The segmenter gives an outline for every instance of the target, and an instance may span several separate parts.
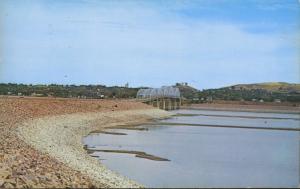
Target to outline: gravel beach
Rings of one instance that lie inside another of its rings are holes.
[[[149,109],[147,110],[132,110],[112,112],[96,113],[84,113],[47,117],[34,120],[24,123],[19,126],[18,133],[21,138],[32,146],[56,159],[74,169],[89,176],[94,182],[95,186],[99,187],[98,183],[104,183],[107,187],[120,188],[124,188],[141,187],[141,185],[105,168],[97,159],[90,157],[84,149],[81,141],[83,136],[94,130],[98,130],[107,127],[117,126],[121,124],[135,124],[146,121],[149,119],[166,117],[170,115],[170,113],[156,109]]]
[[[47,98],[36,98],[26,97],[24,98],[1,96],[0,102],[0,188],[62,188],[115,187],[119,183],[113,183],[121,181],[126,186],[141,186],[108,170],[96,160],[86,155],[81,143],[81,137],[94,129],[101,129],[106,126],[112,126],[126,123],[144,121],[153,117],[160,116],[162,112],[144,104],[126,100],[90,100]],[[84,168],[87,162],[92,164],[85,169]],[[100,174],[95,172],[100,170]]]

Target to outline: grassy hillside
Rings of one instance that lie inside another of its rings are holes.
[[[282,82],[266,82],[266,83],[248,84],[241,84],[232,86],[230,87],[237,90],[241,89],[250,90],[260,89],[275,92],[300,92],[300,84],[293,84]]]
[[[179,88],[182,98],[183,97],[187,99],[193,99],[193,98],[198,96],[199,90],[190,86],[186,84],[182,84],[178,83],[174,86],[178,88]]]
[[[204,90],[199,93],[199,98],[207,99],[208,97],[212,97],[213,100],[219,100],[250,101],[258,101],[262,100],[268,102],[278,101],[279,100],[283,102],[300,102],[300,84],[293,84],[281,82],[273,82],[269,83],[245,84],[240,84],[232,86],[216,89],[212,89]]]

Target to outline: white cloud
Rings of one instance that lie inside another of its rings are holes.
[[[113,84],[124,83],[128,81],[137,85],[152,85],[171,84],[178,81],[198,81],[197,87],[210,86],[220,86],[235,82],[242,82],[264,80],[282,80],[295,81],[298,71],[294,70],[297,65],[295,52],[280,52],[284,49],[293,49],[289,32],[284,39],[280,33],[251,33],[234,23],[222,22],[187,21],[181,18],[167,16],[159,11],[145,7],[136,6],[124,7],[92,7],[88,6],[80,7],[57,7],[48,9],[39,4],[34,6],[27,7],[7,8],[9,15],[5,20],[5,40],[4,44],[6,51],[3,58],[5,65],[4,81],[49,82],[62,82],[62,76],[69,75],[68,82],[75,83],[94,83]],[[282,76],[282,70],[290,74],[289,76]]]

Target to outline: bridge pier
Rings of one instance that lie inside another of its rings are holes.
[[[154,107],[159,108],[157,109],[170,110],[175,110],[180,108],[181,104],[181,99],[179,98],[153,98],[145,101],[143,102]]]
[[[178,100],[177,98],[175,102],[176,102],[176,109],[179,109],[180,107],[180,99]]]

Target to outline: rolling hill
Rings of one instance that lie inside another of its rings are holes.
[[[206,98],[211,97],[215,100],[228,100],[239,101],[243,100],[248,101],[261,101],[272,102],[276,101],[289,102],[300,102],[300,84],[287,83],[283,82],[270,82],[266,83],[244,84],[239,84],[227,87],[216,89],[212,89],[204,90],[199,93],[199,98]]]
[[[240,84],[228,87],[235,90],[257,90],[257,89],[269,91],[274,92],[288,92],[286,93],[293,92],[300,92],[300,84],[295,84],[283,82],[266,82],[266,83],[248,84]]]
[[[176,87],[180,90],[181,96],[187,99],[191,99],[199,95],[198,94],[200,91],[197,89],[190,86],[186,83],[176,83],[175,87]]]

